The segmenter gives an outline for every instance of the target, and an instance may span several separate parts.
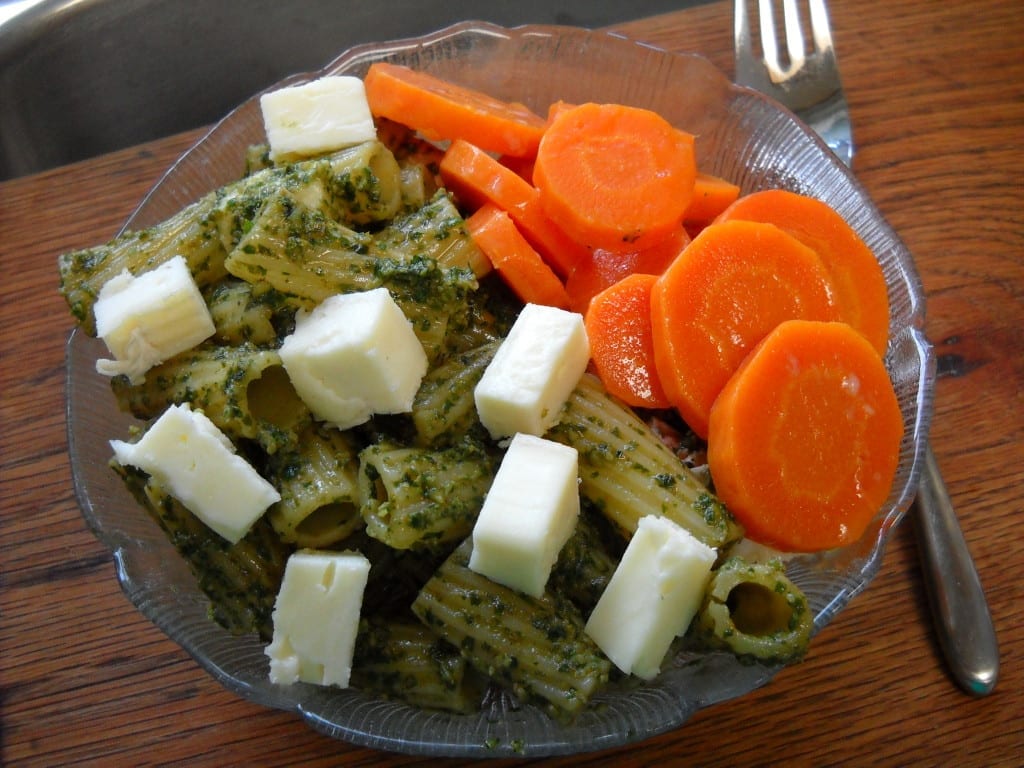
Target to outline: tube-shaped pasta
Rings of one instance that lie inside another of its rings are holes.
[[[198,586],[211,602],[211,617],[233,634],[256,633],[268,643],[272,636],[272,613],[290,548],[279,539],[265,518],[260,518],[239,542],[232,544],[220,536],[211,533],[204,523],[164,490],[157,482],[138,470],[112,462],[113,469],[122,476],[128,489],[157,522],[196,575]]]
[[[596,518],[598,513],[587,507],[581,512],[573,533],[564,545],[552,570],[549,583],[551,587],[572,600],[584,615],[589,615],[603,592],[616,568],[625,542],[614,542],[619,546],[613,547],[607,539],[613,538],[615,534],[601,529]]]
[[[661,441],[639,417],[607,392],[595,376],[585,374],[567,402],[561,421],[551,431],[548,437],[576,448],[579,454],[581,493],[628,536],[635,530],[640,517],[649,514],[660,514],[674,521],[709,546],[720,547],[740,537],[741,530],[723,505]]]
[[[480,446],[467,440],[442,450],[434,450],[404,447],[384,442],[371,445],[360,453],[359,485],[362,515],[369,535],[397,549],[427,546],[460,539],[471,531],[494,475],[494,459]]]
[[[141,384],[131,385],[125,377],[114,377],[111,384],[122,408],[143,419],[155,418],[170,404],[188,403],[204,412],[207,417],[233,440],[248,439],[257,441],[266,452],[271,454],[296,444],[299,432],[312,420],[309,410],[297,395],[275,350],[262,349],[247,344],[236,347],[203,346],[178,355],[152,369]]]
[[[179,254],[184,257],[197,283],[202,289],[225,276],[225,258],[240,240],[266,201],[284,192],[307,206],[354,227],[391,219],[401,207],[400,168],[389,150],[378,141],[369,141],[324,157],[266,168],[213,191],[160,224],[141,231],[123,233],[105,245],[64,254],[57,260],[62,292],[72,313],[88,333],[96,333],[92,308],[104,283],[126,270],[136,275],[154,268]]]
[[[359,509],[359,497],[357,485],[358,461],[358,447],[349,433],[313,425],[302,432],[294,449],[277,453],[268,463],[267,479],[278,489],[282,499],[269,509],[268,518],[282,540],[301,547],[322,548],[340,542],[364,524]]]
[[[423,588],[412,605],[412,610],[425,625],[459,650],[472,667],[510,689],[520,699],[541,704],[557,719],[570,719],[585,707],[591,696],[607,682],[611,665],[584,631],[583,619],[572,603],[550,591],[538,599],[500,585],[469,569],[468,564],[472,543],[468,538],[443,564]]]
[[[265,282],[281,293],[298,297],[300,305],[310,307],[335,294],[369,290],[381,284],[374,272],[375,258],[368,254],[371,237],[333,220],[321,210],[306,205],[290,193],[281,192],[269,199],[252,221],[248,230],[225,260],[226,269],[234,276],[251,283]]]
[[[215,338],[222,343],[237,346],[247,342],[258,345],[269,345],[277,339],[277,332],[273,324],[274,308],[269,302],[258,300],[250,284],[242,281],[226,280],[215,284],[205,297],[216,329]]]
[[[126,232],[103,245],[64,254],[58,258],[60,289],[73,315],[87,333],[95,335],[94,305],[104,284],[124,271],[136,274],[151,270],[178,255],[183,255],[197,284],[202,287],[212,284],[226,275],[224,264],[226,251],[219,237],[215,215],[217,203],[217,196],[213,193],[187,206],[163,222],[144,230]]]
[[[444,191],[439,191],[424,205],[400,216],[379,232],[374,239],[375,249],[388,258],[409,261],[415,258],[432,259],[442,268],[460,268],[469,270],[478,278],[491,270],[490,262],[477,246],[467,230],[461,214]]]
[[[699,642],[710,647],[727,649],[742,658],[751,658],[770,663],[787,663],[799,660],[806,652],[813,627],[813,615],[802,592],[786,575],[781,561],[749,562],[737,557],[730,557],[714,571],[701,609],[694,624],[694,632]]]
[[[464,436],[479,420],[475,409],[474,389],[498,347],[498,342],[494,341],[450,358],[440,365],[430,370],[424,378],[414,399],[411,417],[416,430],[418,444],[426,447],[449,444]]]
[[[361,621],[354,652],[350,685],[417,707],[466,713],[478,710],[484,687],[480,678],[455,648],[410,616],[408,619],[373,617]]]

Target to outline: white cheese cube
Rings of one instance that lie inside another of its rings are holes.
[[[294,333],[287,337],[280,348],[282,362],[297,392],[316,417],[343,430],[365,422],[374,414],[408,412],[427,368],[427,357],[409,321],[384,287],[370,291],[329,297],[311,312],[298,318]]]
[[[481,422],[496,440],[518,433],[542,435],[559,420],[561,409],[583,374],[589,361],[590,350],[582,315],[543,305],[527,303],[483,375],[474,392],[476,406]]]
[[[136,467],[152,476],[174,497],[219,535],[233,543],[241,539],[270,505],[281,499],[274,487],[257,473],[255,469],[235,452],[233,444],[201,411],[194,411],[186,404],[169,407],[136,444],[113,440],[110,444],[119,463]]]
[[[135,277],[126,271],[104,283],[94,306],[97,335],[102,338],[115,360],[97,360],[96,369],[104,375],[126,374],[134,384],[144,380],[143,374],[152,367],[183,351],[188,350],[211,336],[216,331],[209,311],[183,257],[177,256],[150,271]]]
[[[574,448],[530,435],[517,434],[512,439],[487,495],[473,530],[473,548],[468,567],[496,582],[536,597],[543,594],[551,570],[563,546],[575,528],[580,508],[578,485],[578,454]]]
[[[325,153],[376,138],[376,131],[362,79],[350,76],[329,76],[304,84],[282,88],[262,95],[260,101],[262,115],[270,149],[270,160],[288,160]]]
[[[270,659],[269,679],[272,683],[285,685],[300,681],[320,685],[348,686],[363,597],[370,566],[369,561],[359,552],[325,552],[304,550],[292,554],[288,559],[273,613],[273,638],[265,653]]]
[[[621,671],[647,679],[655,677],[674,638],[685,632],[700,606],[716,555],[715,550],[701,542],[680,526],[664,517],[648,515],[641,518],[617,568],[587,622],[585,631]]]

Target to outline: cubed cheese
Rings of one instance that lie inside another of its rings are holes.
[[[377,136],[362,79],[350,76],[329,76],[304,84],[283,88],[261,95],[260,104],[272,160],[279,161],[325,153],[370,140]]]
[[[177,256],[150,271],[135,277],[127,271],[105,282],[94,306],[97,335],[103,339],[115,360],[97,360],[96,369],[104,375],[126,374],[133,383],[141,382],[147,369],[198,344],[211,336],[215,329],[210,313],[183,257]]]
[[[169,407],[135,444],[114,440],[111,445],[119,463],[136,467],[152,476],[173,496],[214,531],[232,543],[239,541],[270,505],[281,499],[274,487],[257,473],[253,467],[237,454],[231,442],[203,413],[184,404]]]
[[[580,510],[578,486],[578,455],[574,448],[530,435],[516,434],[511,441],[486,497],[472,533],[473,547],[468,567],[496,582],[536,597],[543,594],[551,570],[562,548],[574,529]]]
[[[476,406],[481,422],[495,439],[523,433],[541,436],[559,420],[561,409],[584,372],[589,361],[590,351],[582,316],[557,308],[527,303],[483,375],[474,392]]]
[[[361,553],[300,550],[289,557],[274,608],[272,641],[265,651],[270,660],[269,677],[272,683],[285,685],[300,681],[320,685],[348,686],[363,597],[370,566],[369,562]]]
[[[299,317],[294,332],[285,339],[280,349],[282,362],[297,392],[317,418],[344,429],[363,423],[373,414],[408,412],[427,368],[427,357],[409,321],[384,287],[370,291],[329,297],[310,313]]]
[[[621,671],[647,679],[653,678],[659,671],[665,655],[675,637],[684,633],[699,608],[716,554],[715,550],[701,542],[680,526],[664,517],[648,515],[641,518],[620,562],[587,622],[585,631]]]

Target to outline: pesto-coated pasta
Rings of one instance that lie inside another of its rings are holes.
[[[234,276],[251,283],[266,283],[282,294],[293,297],[297,306],[312,307],[333,294],[370,290],[380,284],[374,269],[376,260],[369,252],[371,237],[332,219],[320,209],[307,206],[289,193],[280,193],[269,199],[252,221],[248,230],[225,260],[226,269]]]
[[[673,520],[709,546],[720,547],[740,537],[742,532],[724,506],[657,437],[644,421],[608,393],[594,375],[585,374],[567,402],[561,421],[551,431],[550,438],[576,448],[579,454],[581,493],[629,536],[635,530],[640,517],[646,514],[659,514]]]
[[[267,517],[282,540],[300,547],[321,548],[340,542],[362,526],[357,483],[358,465],[358,446],[350,433],[314,425],[301,432],[295,448],[280,451],[268,461],[266,476],[279,492],[282,498],[269,509]]]
[[[462,217],[446,193],[440,190],[425,204],[398,217],[374,237],[374,246],[379,256],[402,261],[410,261],[417,258],[434,260],[441,268],[460,268],[468,270],[478,277],[490,272],[491,264],[469,235]]]
[[[240,541],[233,545],[211,532],[200,520],[170,495],[154,480],[138,470],[112,462],[113,469],[121,475],[132,494],[157,522],[196,575],[199,587],[210,600],[211,618],[234,634],[256,633],[268,642],[272,635],[272,612],[290,550],[275,533],[266,519],[260,519]]]
[[[714,571],[700,611],[694,623],[693,632],[699,643],[711,648],[727,649],[740,657],[771,663],[788,663],[801,659],[806,652],[813,627],[813,615],[802,592],[786,575],[782,563],[777,560],[766,562],[749,562],[737,557],[730,557]]]
[[[454,647],[442,640],[414,618],[375,617],[361,620],[355,647],[350,684],[363,690],[419,707],[463,713],[478,710],[484,689],[483,680],[467,663]]]
[[[62,291],[71,311],[87,333],[96,333],[92,308],[104,283],[126,270],[135,275],[148,271],[178,255],[183,255],[200,289],[226,276],[225,259],[250,227],[252,222],[267,201],[284,193],[303,204],[354,227],[391,219],[401,207],[399,168],[391,152],[378,141],[370,141],[324,157],[263,169],[212,192],[158,225],[138,232],[125,232],[105,245],[64,254],[57,259]]]
[[[426,447],[450,444],[468,433],[479,421],[475,406],[474,389],[498,347],[498,342],[490,342],[466,352],[454,355],[427,373],[415,397],[411,417],[416,430],[418,444]]]
[[[370,445],[360,453],[359,487],[362,515],[369,535],[397,549],[436,545],[440,543],[461,539],[471,531],[493,477],[495,466],[493,457],[477,443],[467,440],[441,450],[406,447],[385,442]]]
[[[273,323],[275,311],[271,303],[258,297],[250,284],[242,281],[225,280],[214,285],[205,297],[216,330],[214,338],[221,344],[238,346],[247,343],[258,345],[270,345],[276,343],[278,333]]]
[[[299,434],[312,419],[308,408],[297,395],[283,367],[278,352],[245,344],[237,347],[202,346],[178,355],[150,370],[144,382],[132,386],[125,377],[114,377],[112,386],[122,408],[143,419],[155,418],[169,405],[187,403],[201,410],[217,427],[234,440],[243,439],[256,441],[268,454],[296,446]]]
[[[469,569],[468,564],[472,543],[468,539],[447,559],[421,591],[411,608],[426,626],[458,649],[473,668],[511,689],[521,700],[542,704],[555,718],[568,719],[585,707],[592,694],[608,680],[610,663],[583,630],[584,622],[573,603],[551,592],[538,599],[500,585]]]

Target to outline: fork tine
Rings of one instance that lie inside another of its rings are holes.
[[[830,22],[825,0],[809,0],[809,6],[811,29],[816,51],[820,52],[831,51],[833,47]]]
[[[803,32],[796,0],[783,0],[782,7],[787,63],[782,62],[775,19],[775,9],[772,0],[759,0],[759,26],[764,62],[768,69],[771,80],[776,83],[783,83],[801,70],[806,62]]]

